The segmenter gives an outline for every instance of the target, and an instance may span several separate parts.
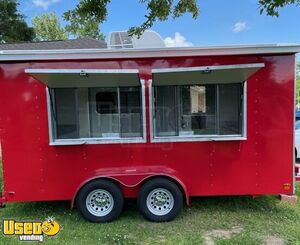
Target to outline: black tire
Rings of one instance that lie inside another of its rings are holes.
[[[122,211],[124,203],[124,198],[122,193],[119,187],[113,182],[108,180],[95,180],[89,183],[82,187],[77,195],[76,200],[76,206],[79,211],[83,217],[87,220],[91,222],[95,222],[99,223],[112,221],[118,218]],[[90,205],[87,204],[87,197],[94,199],[90,202]],[[107,213],[97,214],[91,212],[109,212]],[[103,208],[106,211],[99,211]],[[103,207],[98,205],[108,205]],[[95,200],[98,199],[98,202]],[[108,200],[107,202],[106,197]]]
[[[156,222],[165,222],[170,221],[177,217],[181,210],[183,206],[183,196],[182,192],[178,186],[173,182],[165,178],[161,177],[157,177],[145,183],[141,188],[139,193],[137,202],[139,210],[145,219]],[[155,199],[153,203],[151,200],[156,194],[160,196],[158,189],[162,190],[161,194],[164,199],[162,201],[157,207],[155,205]],[[171,194],[173,198],[173,203],[172,207],[167,205],[170,205],[164,195],[169,196],[167,195]],[[161,210],[156,210],[156,212],[169,212],[163,215],[163,213],[159,214],[154,213],[156,208],[160,207],[161,207],[165,210],[159,211]],[[152,212],[147,205],[147,198],[149,198],[148,206],[152,207]],[[155,193],[157,189],[158,193]],[[168,190],[165,193],[164,190]]]

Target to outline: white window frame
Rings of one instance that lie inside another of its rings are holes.
[[[188,136],[184,135],[172,136],[156,136],[155,125],[154,113],[155,108],[154,103],[154,95],[153,90],[154,88],[152,78],[149,82],[149,101],[150,109],[149,107],[150,121],[150,143],[173,142],[181,142],[216,141],[243,141],[247,140],[247,80],[244,81],[243,92],[243,98],[242,105],[243,109],[242,124],[242,130],[241,128],[242,133],[238,135],[194,135]],[[200,84],[205,86],[205,83]],[[211,84],[213,83],[208,83]]]
[[[80,145],[87,144],[118,144],[141,143],[146,143],[146,106],[145,101],[146,103],[145,94],[145,80],[140,79],[141,89],[141,98],[142,120],[142,137],[122,138],[113,138],[105,137],[90,138],[66,139],[58,139],[54,138],[56,125],[55,124],[52,115],[52,108],[50,96],[48,87],[46,87],[47,107],[48,120],[49,136],[49,145],[54,146]]]

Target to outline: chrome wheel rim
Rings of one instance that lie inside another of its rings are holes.
[[[168,214],[173,208],[174,206],[174,198],[171,192],[166,189],[162,188],[158,188],[153,190],[149,193],[147,197],[146,202],[147,207],[152,214],[160,216]]]
[[[98,217],[102,217],[108,215],[112,210],[114,205],[114,201],[112,195],[107,191],[103,189],[96,189],[89,193],[89,194],[86,199],[86,206],[88,211],[92,214]]]

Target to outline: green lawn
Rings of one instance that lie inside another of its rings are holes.
[[[60,222],[62,229],[58,236],[54,238],[45,237],[45,244],[144,244],[214,244],[257,244],[264,244],[268,238],[271,245],[278,241],[287,244],[300,244],[300,203],[295,206],[280,202],[276,197],[265,196],[254,199],[250,197],[221,197],[199,198],[192,199],[191,207],[185,207],[182,213],[175,221],[168,223],[153,223],[145,221],[136,210],[136,205],[134,200],[127,201],[122,216],[115,222],[104,224],[94,224],[86,222],[78,215],[77,211],[69,209],[69,202],[45,202],[8,204],[5,209],[0,209],[0,218],[12,218],[16,220],[43,220],[49,216],[53,216]],[[17,237],[5,237],[0,230],[0,244],[20,244]]]

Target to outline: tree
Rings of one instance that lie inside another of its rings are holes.
[[[96,39],[100,40],[104,40],[106,38],[105,37],[101,32],[99,27],[99,23],[98,23],[91,18],[90,17],[86,17],[77,19],[73,14],[69,14],[71,16],[65,15],[65,19],[69,21],[71,23],[65,26],[66,30],[66,31],[76,37],[81,38],[87,37]]]
[[[54,13],[47,13],[40,16],[34,17],[32,21],[33,26],[35,30],[36,35],[35,40],[40,41],[63,40],[69,39],[68,38],[68,34],[65,29],[60,26],[60,24],[58,16]]]
[[[74,10],[71,10],[64,13],[64,19],[70,23],[66,25],[66,29],[73,35],[79,37],[90,37],[96,39],[103,40],[104,36],[101,32],[99,26],[106,18],[107,14],[107,4],[111,0],[81,0]]]
[[[267,14],[267,15],[279,17],[279,8],[286,7],[284,6],[293,4],[297,5],[300,5],[300,0],[261,0],[257,1],[259,2],[260,13],[266,12]]]
[[[24,15],[22,15],[18,12],[17,8],[19,3],[15,0],[0,0],[0,42],[8,42],[27,41],[32,41],[35,35],[33,28],[29,27],[28,26],[24,19]]]
[[[139,36],[147,29],[151,28],[156,20],[164,21],[170,18],[177,18],[181,16],[186,13],[191,13],[194,19],[198,17],[199,13],[199,8],[196,0],[140,0],[140,2],[147,5],[148,12],[145,16],[146,20],[138,27],[132,27],[128,30],[130,34]],[[107,16],[107,6],[112,0],[80,0],[79,4],[74,9],[67,12],[64,15],[65,20],[70,21],[71,25],[70,26],[74,29],[87,21],[91,22],[98,26],[106,20]]]
[[[76,38],[88,37],[96,39],[104,39],[104,35],[100,32],[99,28],[99,24],[96,23],[86,18],[82,23],[78,21],[74,22],[74,19],[71,19],[71,23],[65,26],[66,27],[61,27],[58,16],[54,13],[47,14],[47,13],[40,16],[34,18],[32,22],[35,30],[36,36],[35,40],[41,41],[64,40],[68,39],[71,34]]]

